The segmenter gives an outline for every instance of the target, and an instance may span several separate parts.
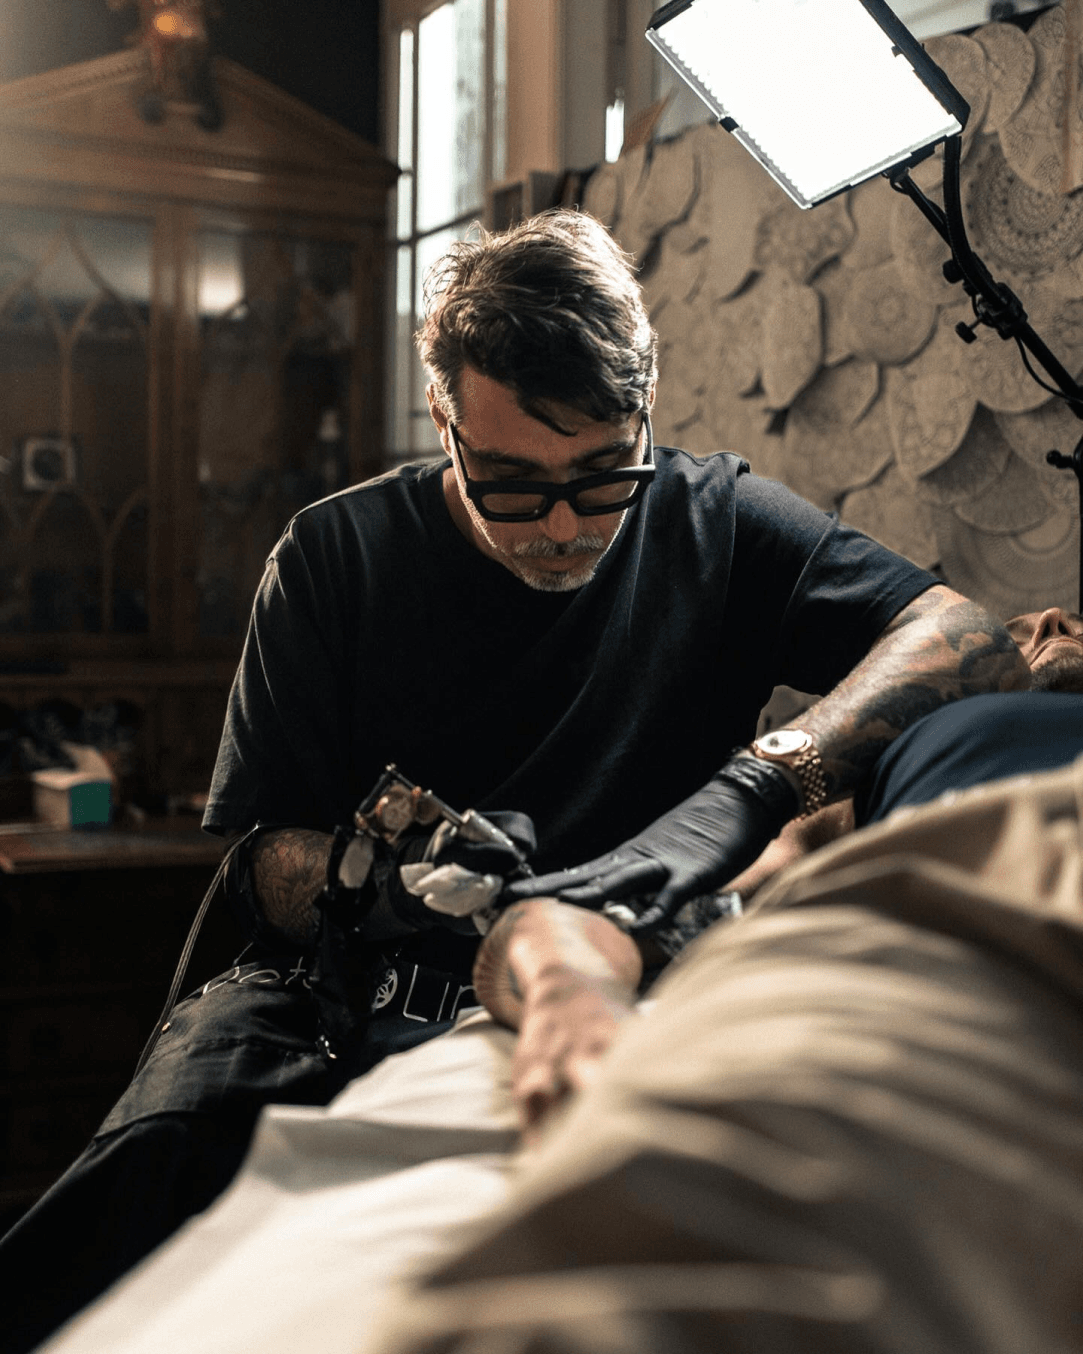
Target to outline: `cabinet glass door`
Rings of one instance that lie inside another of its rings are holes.
[[[152,225],[147,221],[0,205],[0,635],[140,635],[151,629],[148,536],[150,442],[149,396]]]
[[[242,637],[266,558],[291,516],[305,505],[347,486],[349,481],[348,416],[354,324],[353,245],[349,242],[203,229],[197,237],[200,366],[199,377],[198,468],[200,510],[200,541],[197,579],[199,636],[210,639]]]

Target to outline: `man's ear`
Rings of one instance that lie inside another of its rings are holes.
[[[449,421],[447,413],[437,401],[435,385],[431,383],[426,387],[426,396],[430,415],[443,441]]]

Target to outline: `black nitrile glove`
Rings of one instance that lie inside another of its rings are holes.
[[[511,839],[513,847],[467,841],[444,824],[434,832],[414,832],[392,846],[345,827],[337,829],[328,865],[328,884],[316,901],[320,916],[315,958],[309,983],[321,1024],[320,1046],[344,1078],[361,1068],[365,1026],[377,1004],[377,990],[387,971],[387,954],[394,955],[404,938],[440,925],[475,938],[480,934],[471,914],[446,915],[427,906],[423,898],[410,893],[403,885],[400,870],[430,855],[426,875],[443,866],[461,866],[471,879],[494,878],[486,898],[497,895],[503,880],[521,867],[515,846],[525,855],[537,849],[533,824],[528,816],[516,813],[490,813],[485,816]]]
[[[501,904],[544,895],[596,910],[609,901],[654,895],[652,904],[631,929],[648,932],[661,924],[687,900],[719,888],[751,864],[800,808],[799,794],[783,770],[749,756],[735,756],[701,789],[611,853],[575,868],[509,883],[501,895]]]

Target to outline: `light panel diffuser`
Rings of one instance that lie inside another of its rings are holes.
[[[969,110],[964,100],[887,7],[874,0],[675,0],[655,14],[645,36],[798,204],[807,208],[905,160],[918,151],[961,131]]]

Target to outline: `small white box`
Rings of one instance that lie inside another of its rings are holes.
[[[75,763],[75,767],[40,770],[31,773],[34,812],[37,819],[65,828],[107,825],[111,820],[114,776],[108,762],[102,754],[92,747],[64,742],[63,747]]]

